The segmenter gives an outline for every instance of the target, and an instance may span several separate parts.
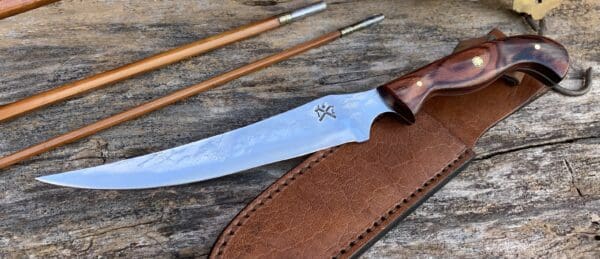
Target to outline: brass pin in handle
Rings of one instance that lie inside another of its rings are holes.
[[[14,118],[40,108],[104,86],[121,81],[126,79],[182,60],[190,57],[195,56],[256,35],[307,16],[324,10],[327,6],[325,2],[318,2],[288,13],[280,15],[247,25],[201,40],[137,61],[133,63],[55,88],[0,107],[0,122]]]
[[[220,75],[200,83],[174,92],[165,96],[146,103],[129,110],[101,120],[89,125],[22,150],[0,159],[0,169],[4,168],[34,156],[53,149],[96,133],[100,131],[130,120],[134,119],[173,103],[215,87],[226,83],[238,78],[312,49],[321,46],[342,37],[342,29],[325,34],[312,40],[300,44],[276,54],[270,56]],[[347,31],[346,35],[352,32],[357,30]],[[369,25],[375,24],[372,21]],[[369,21],[373,18],[371,18],[365,21]]]

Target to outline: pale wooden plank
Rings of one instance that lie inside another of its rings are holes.
[[[238,211],[264,188],[302,159],[283,162],[213,181],[178,187],[128,192],[76,190],[45,185],[32,180],[37,176],[95,165],[172,147],[239,127],[294,107],[321,95],[369,89],[450,52],[458,39],[480,35],[497,26],[508,34],[531,33],[518,16],[508,11],[510,1],[390,1],[331,1],[327,12],[249,40],[48,108],[0,125],[0,155],[4,155],[230,69],[375,13],[384,13],[389,18],[382,24],[224,86],[0,172],[0,256],[34,255],[39,256],[91,255],[160,256],[205,255],[221,230]],[[598,255],[600,176],[600,108],[600,84],[597,79],[590,94],[582,97],[566,98],[550,92],[492,129],[481,140],[476,149],[480,156],[466,170],[366,253],[365,257],[426,256],[481,256]],[[0,21],[0,105],[78,78],[112,68],[154,53],[303,5],[309,1],[279,2],[273,1],[80,1],[64,0],[57,3]],[[581,1],[571,0],[551,14],[548,21],[549,35],[568,46],[576,69],[591,66],[600,72],[599,3],[593,0]],[[578,80],[567,80],[565,86],[576,86]]]

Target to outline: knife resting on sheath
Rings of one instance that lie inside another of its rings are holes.
[[[514,36],[481,44],[445,57],[375,89],[357,93],[325,96],[296,108],[248,126],[178,147],[105,165],[36,178],[41,181],[58,185],[80,188],[103,189],[137,189],[169,186],[207,180],[263,165],[308,154],[320,150],[351,142],[361,142],[369,139],[371,124],[382,113],[396,113],[408,123],[413,123],[417,113],[425,100],[436,95],[460,95],[479,90],[490,84],[507,72],[520,71],[531,75],[547,85],[553,85],[565,77],[569,64],[568,52],[561,44],[541,36]]]

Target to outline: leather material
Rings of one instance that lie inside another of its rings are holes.
[[[479,137],[490,127],[547,90],[537,81],[525,76],[520,86],[510,86],[501,79],[480,91],[466,95],[449,97],[435,97],[427,102],[413,125],[408,125],[392,115],[384,115],[374,123],[369,141],[362,143],[352,143],[315,153],[268,188],[238,214],[224,230],[216,242],[211,253],[210,258],[317,258],[348,257],[357,254],[374,242],[397,222],[407,215],[445,183],[464,165],[475,156],[471,149]]]

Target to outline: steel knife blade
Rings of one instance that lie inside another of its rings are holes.
[[[332,95],[323,97],[291,110],[256,123],[228,132],[174,148],[105,165],[36,178],[42,182],[71,187],[97,189],[139,189],[184,184],[219,177],[263,165],[304,155],[323,149],[354,141],[364,141],[368,139],[371,123],[379,114],[392,111],[375,89],[364,92],[341,95]]]
[[[489,42],[464,50],[443,58],[377,88],[359,93],[325,96],[291,110],[242,128],[178,147],[126,160],[90,168],[35,178],[42,182],[71,187],[97,189],[138,189],[178,185],[211,179],[267,164],[308,154],[316,151],[350,142],[368,141],[371,124],[381,114],[392,112],[397,114],[409,124],[415,121],[415,115],[428,97],[438,95],[458,95],[484,88],[506,72],[518,70],[529,74],[548,85],[554,85],[564,78],[568,69],[568,55],[565,48],[553,40],[540,36],[515,36]]]

